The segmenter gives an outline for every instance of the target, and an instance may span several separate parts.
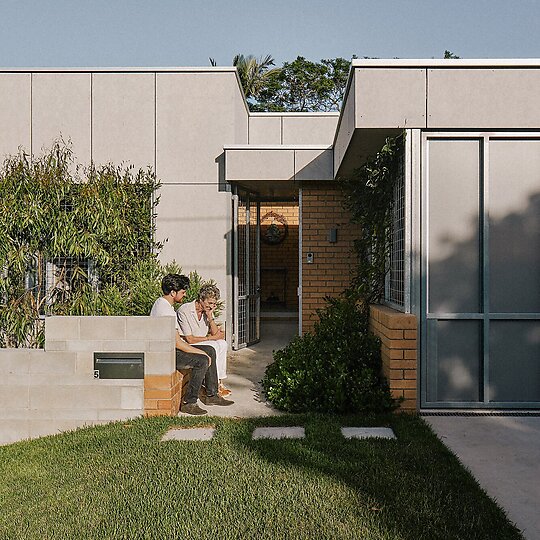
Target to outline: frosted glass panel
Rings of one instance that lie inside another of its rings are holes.
[[[479,313],[481,304],[480,225],[480,154],[481,148],[479,140],[430,140],[429,144],[428,213],[428,313]]]
[[[490,142],[490,183],[489,187],[490,307],[490,312],[540,312],[540,140],[496,140]]]
[[[510,321],[490,321],[490,346],[490,401],[507,401],[536,402],[540,401],[540,321],[534,320],[514,320]]]
[[[481,330],[481,322],[474,320],[463,321],[455,320],[431,321],[428,327],[428,344],[431,361],[429,369],[428,401],[444,401],[457,402],[478,401],[480,397],[480,376],[482,363]]]

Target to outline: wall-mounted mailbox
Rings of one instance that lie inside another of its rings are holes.
[[[330,228],[328,232],[328,241],[331,243],[336,243],[337,241],[337,228]]]
[[[118,353],[104,352],[94,352],[94,378],[105,379],[144,379],[144,353],[140,352],[126,352]]]

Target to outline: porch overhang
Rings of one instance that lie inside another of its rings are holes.
[[[536,59],[471,59],[409,60],[353,59],[334,142],[334,177],[346,176],[382,147],[386,138],[395,136],[405,129],[442,130],[491,130],[537,129],[540,122],[540,110],[538,106],[540,91],[540,61]]]
[[[225,163],[225,180],[230,184],[238,186],[256,194],[260,197],[295,197],[304,182],[323,181],[333,181],[333,150],[331,146],[301,145],[236,145],[224,147]]]

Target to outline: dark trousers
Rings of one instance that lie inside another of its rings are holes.
[[[199,392],[204,381],[208,396],[216,395],[218,387],[218,383],[216,363],[216,352],[214,348],[208,345],[194,345],[194,347],[204,351],[211,359],[211,365],[208,367],[208,356],[194,353],[189,353],[176,349],[176,370],[191,368],[192,372],[186,393],[184,399],[184,403],[196,403],[198,398]]]

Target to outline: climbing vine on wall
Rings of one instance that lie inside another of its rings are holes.
[[[124,298],[136,273],[151,274],[157,272],[155,254],[160,246],[154,240],[154,211],[158,201],[153,195],[160,184],[152,171],[123,168],[110,164],[83,168],[76,165],[70,146],[57,141],[50,150],[37,157],[31,157],[23,152],[7,158],[0,170],[0,347],[33,347],[43,344],[43,328],[39,318],[46,314],[119,314],[126,309]]]
[[[382,148],[349,177],[341,179],[340,183],[344,196],[345,206],[350,213],[352,222],[359,225],[360,234],[354,245],[357,256],[357,262],[348,296],[360,301],[367,309],[370,303],[379,302],[384,294],[384,283],[388,268],[391,244],[392,212],[394,189],[398,176],[398,168],[405,136],[403,134],[395,138],[387,138]]]

